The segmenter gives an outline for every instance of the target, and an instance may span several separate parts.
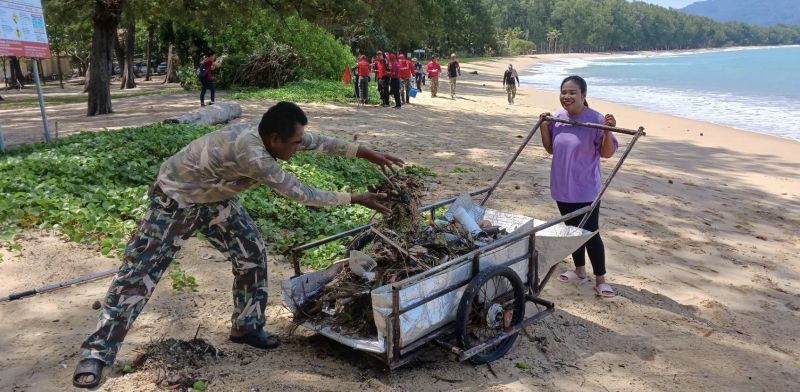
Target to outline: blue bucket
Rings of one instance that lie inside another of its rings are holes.
[[[415,87],[411,87],[411,89],[409,91],[409,96],[412,97],[416,97],[418,91]]]

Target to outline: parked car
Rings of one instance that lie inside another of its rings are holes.
[[[161,74],[166,73],[167,68],[167,64],[166,62],[162,62],[157,66],[156,71],[156,73]]]

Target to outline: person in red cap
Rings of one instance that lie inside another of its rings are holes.
[[[411,61],[407,60],[403,54],[400,54],[398,63],[399,63],[400,76],[403,92],[402,98],[404,103],[409,103],[409,92],[412,86],[413,64]]]
[[[369,87],[369,83],[370,65],[367,60],[365,55],[360,55],[359,60],[357,64],[357,75],[358,77],[356,82],[359,88],[359,99],[362,104],[368,104]]]
[[[378,83],[378,88],[382,103],[382,107],[389,107],[389,87],[390,79],[389,68],[382,52],[378,51],[376,54],[376,60],[374,64],[376,76]]]
[[[438,90],[439,75],[441,72],[441,67],[438,61],[438,56],[434,55],[431,61],[427,66],[427,70],[428,76],[431,82],[430,88],[432,97],[436,97]]]
[[[400,65],[398,60],[394,53],[389,53],[390,73],[390,91],[394,98],[395,102],[394,109],[400,109],[402,105],[401,106],[400,75]]]

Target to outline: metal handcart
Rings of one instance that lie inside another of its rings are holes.
[[[539,296],[560,262],[596,234],[582,228],[638,139],[645,134],[643,127],[634,130],[542,116],[492,186],[470,193],[471,197],[483,196],[479,204],[485,218],[502,227],[510,234],[461,256],[403,280],[378,287],[370,292],[377,334],[367,337],[354,335],[323,321],[306,321],[301,325],[340,343],[378,358],[392,370],[413,360],[423,346],[433,343],[451,352],[459,361],[470,360],[475,364],[487,363],[502,357],[511,349],[520,330],[553,313],[555,304]],[[483,207],[543,121],[559,122],[625,134],[633,136],[596,198],[590,205],[566,215],[546,221]],[[292,249],[292,256],[295,276],[282,284],[283,302],[295,313],[308,298],[313,296],[340,271],[346,259],[326,269],[305,273],[300,269],[300,257],[303,252],[333,241],[369,230],[371,225],[366,225]],[[435,219],[437,211],[455,202],[456,197],[419,208],[421,212],[428,213]],[[525,316],[527,302],[535,303],[538,311],[529,317]],[[578,227],[564,225],[564,221],[584,215]]]

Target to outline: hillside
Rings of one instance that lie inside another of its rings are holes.
[[[796,0],[707,0],[696,2],[685,7],[681,10],[689,14],[709,17],[715,20],[724,22],[734,21],[760,25],[775,25],[779,24],[794,25],[800,25],[800,1]]]

